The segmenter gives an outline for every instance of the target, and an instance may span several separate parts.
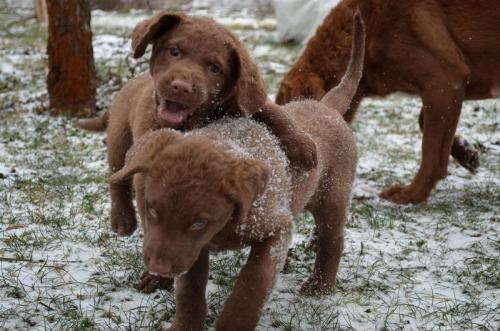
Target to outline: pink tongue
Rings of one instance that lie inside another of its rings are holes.
[[[171,102],[161,101],[158,108],[159,117],[168,123],[177,124],[181,123],[187,117],[188,113],[187,109],[182,105],[177,103]]]
[[[180,112],[186,109],[185,108],[183,105],[177,103],[171,102],[166,102],[166,106],[168,110],[168,111],[173,112]]]

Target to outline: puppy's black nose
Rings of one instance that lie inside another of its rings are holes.
[[[171,87],[174,93],[179,94],[189,94],[193,92],[193,88],[192,85],[184,81],[179,79],[172,80]]]

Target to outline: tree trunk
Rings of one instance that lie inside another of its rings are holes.
[[[92,45],[92,34],[90,24],[90,1],[84,0],[47,0],[47,6],[49,21],[48,56],[49,60],[49,72],[47,81],[51,114],[62,114],[84,116],[94,115],[96,110],[96,81]]]

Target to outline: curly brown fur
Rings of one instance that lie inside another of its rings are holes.
[[[313,167],[316,162],[314,144],[297,130],[284,113],[275,113],[271,102],[266,103],[266,91],[257,67],[238,38],[227,29],[209,18],[167,13],[161,13],[154,17],[139,23],[133,31],[132,42],[135,57],[141,57],[149,44],[153,45],[149,72],[140,75],[127,83],[114,99],[107,121],[107,113],[100,119],[86,120],[79,122],[78,126],[92,130],[99,130],[107,126],[107,148],[110,174],[123,167],[125,154],[134,141],[148,131],[166,127],[178,129],[183,131],[202,126],[223,116],[246,116],[257,113],[259,118],[279,135],[291,161],[298,166]],[[137,227],[135,212],[131,200],[130,182],[118,185],[110,184],[112,205],[111,212],[111,224],[114,231],[122,235],[130,235]]]
[[[173,128],[184,131],[199,127],[225,116],[246,116],[255,115],[255,118],[268,125],[279,138],[293,166],[309,168],[316,166],[317,161],[314,143],[299,131],[285,113],[268,100],[265,87],[257,67],[244,46],[232,32],[209,18],[163,12],[138,24],[133,30],[132,39],[133,56],[137,58],[143,56],[148,45],[153,44],[149,72],[141,74],[127,83],[119,92],[113,102],[110,112],[106,112],[101,118],[79,121],[76,126],[93,131],[107,129],[107,150],[110,174],[123,167],[126,153],[134,141],[149,131],[161,128]],[[132,201],[131,182],[110,183],[111,203],[111,228],[120,235],[131,235],[137,227],[136,213]],[[139,282],[138,289],[150,292],[154,278],[146,276]],[[168,285],[168,281],[154,282]]]
[[[336,276],[343,249],[343,235],[357,162],[357,150],[354,135],[342,116],[361,76],[364,50],[364,33],[361,18],[357,16],[356,23],[357,37],[353,45],[353,58],[344,82],[325,96],[321,102],[310,100],[289,103],[284,107],[294,124],[309,135],[314,142],[318,153],[318,167],[310,170],[289,167],[288,161],[277,140],[264,126],[250,119],[225,119],[182,135],[174,130],[158,130],[145,135],[134,144],[128,153],[126,165],[110,177],[111,182],[119,184],[133,177],[138,207],[144,228],[143,261],[150,273],[165,277],[176,277],[176,315],[170,330],[196,330],[204,328],[207,311],[205,293],[208,276],[209,252],[250,247],[250,254],[237,279],[233,289],[215,323],[216,330],[254,330],[259,320],[261,311],[272,289],[278,272],[283,268],[293,229],[293,217],[306,208],[315,218],[317,238],[317,255],[313,272],[302,287],[302,293],[309,295],[322,295],[334,292]]]
[[[351,23],[353,12],[359,7],[367,25],[367,46],[363,78],[344,118],[349,122],[353,120],[355,112],[363,96],[375,95],[382,96],[398,91],[420,95],[423,103],[419,122],[423,133],[422,158],[420,169],[409,186],[394,186],[382,193],[382,197],[401,204],[425,201],[438,181],[446,177],[448,161],[450,153],[464,168],[475,171],[479,165],[478,153],[458,136],[454,136],[461,109],[462,101],[466,99],[482,99],[500,96],[500,28],[500,2],[483,1],[437,0],[426,1],[372,0],[344,0],[328,15],[306,47],[303,53],[283,79],[277,95],[277,103],[282,104],[294,99],[311,97],[319,100],[327,90],[338,84],[347,65],[352,34]]]

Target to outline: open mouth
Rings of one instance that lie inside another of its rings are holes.
[[[183,104],[176,102],[168,100],[160,99],[158,103],[157,110],[159,118],[165,122],[171,125],[180,125],[188,117],[190,113],[189,111],[189,107]]]

